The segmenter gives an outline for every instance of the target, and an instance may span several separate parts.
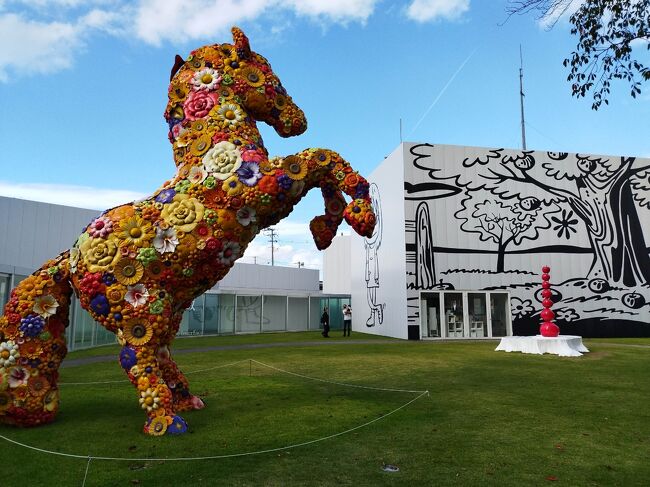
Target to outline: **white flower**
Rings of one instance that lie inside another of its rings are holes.
[[[244,206],[238,210],[236,216],[239,223],[243,226],[248,226],[252,222],[256,222],[256,212],[254,209],[247,206]]]
[[[74,247],[70,249],[69,263],[70,271],[70,272],[74,274],[77,270],[77,265],[80,254],[79,248],[75,247]]]
[[[44,296],[40,296],[35,298],[33,307],[33,311],[38,314],[43,318],[47,318],[55,314],[59,305],[55,298],[51,295]]]
[[[195,74],[192,80],[192,84],[199,90],[213,90],[218,84],[221,80],[219,73],[215,70],[211,68],[204,68]]]
[[[229,265],[239,258],[240,250],[240,245],[237,243],[228,241],[223,245],[223,249],[218,253],[217,258],[219,262],[225,265]]]
[[[156,235],[153,240],[153,246],[158,252],[162,254],[168,252],[174,252],[175,248],[180,243],[177,237],[176,230],[172,227],[165,230],[156,227]]]
[[[146,304],[149,296],[148,291],[143,283],[131,286],[127,286],[127,291],[125,295],[125,300],[135,308],[136,307]]]
[[[233,143],[226,141],[221,141],[213,146],[204,156],[202,161],[205,169],[216,178],[220,180],[225,180],[239,168],[243,162],[239,151]]]
[[[21,366],[17,366],[11,369],[8,384],[9,382],[9,387],[14,388],[18,387],[22,385],[26,385],[29,379],[30,375],[29,370]]]
[[[150,388],[146,390],[141,392],[139,402],[142,408],[148,412],[157,409],[159,406],[160,399],[158,396],[158,391]]]
[[[191,183],[195,184],[199,184],[203,182],[206,178],[207,174],[206,170],[202,167],[198,166],[193,166],[189,172],[188,179]]]
[[[241,110],[237,105],[231,104],[222,104],[217,113],[224,121],[230,125],[234,125],[240,121],[244,118],[243,114]]]
[[[10,340],[5,342],[0,343],[0,369],[8,368],[16,364],[16,361],[20,356],[18,345],[13,341]]]

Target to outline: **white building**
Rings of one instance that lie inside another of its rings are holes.
[[[400,338],[476,338],[536,334],[541,321],[541,267],[549,264],[556,321],[562,333],[586,336],[650,336],[650,259],[647,252],[650,241],[650,160],[640,158],[407,143],[399,146],[370,176],[371,190],[379,221],[372,239],[351,238],[351,289],[354,330]],[[325,290],[336,291],[327,282],[333,258],[324,259]]]

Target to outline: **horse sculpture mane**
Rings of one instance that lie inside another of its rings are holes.
[[[188,382],[172,358],[170,350],[184,311],[195,299],[222,279],[259,231],[282,220],[311,188],[321,187],[327,212],[311,220],[310,228],[318,249],[327,248],[344,218],[359,235],[372,236],[375,220],[368,192],[368,183],[336,153],[325,149],[309,149],[288,157],[269,159],[256,125],[257,120],[270,124],[283,138],[301,134],[308,127],[303,112],[295,105],[266,60],[251,50],[244,32],[233,27],[234,44],[209,45],[193,51],[184,62],[178,55],[173,69],[165,113],[177,168],[176,175],[148,198],[105,211],[90,223],[71,249],[46,263],[13,290],[0,321],[0,422],[31,427],[52,421],[58,409],[58,368],[66,353],[65,334],[72,291],[96,321],[116,334],[122,347],[118,360],[136,389],[139,403],[147,416],[144,432],[153,435],[185,433],[187,425],[178,412],[205,407],[201,400],[190,393]],[[353,199],[346,206],[343,192]]]

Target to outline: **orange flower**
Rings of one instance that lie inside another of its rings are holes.
[[[275,177],[270,175],[265,175],[258,181],[258,187],[262,192],[267,193],[275,196],[278,192],[278,186],[277,181]]]

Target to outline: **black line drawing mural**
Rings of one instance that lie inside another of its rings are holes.
[[[449,160],[450,150],[437,152],[434,145],[421,144],[410,147],[411,163],[415,169],[405,183],[406,213],[416,219],[406,221],[407,289],[444,289],[442,278],[436,286],[436,275],[444,278],[449,289],[459,289],[457,282],[482,282],[484,290],[506,290],[510,293],[514,334],[535,334],[539,325],[540,299],[536,294],[539,269],[508,269],[508,256],[519,254],[542,254],[551,266],[558,254],[568,254],[591,256],[591,261],[580,273],[560,283],[554,283],[554,308],[563,334],[580,334],[584,336],[635,336],[650,335],[650,259],[646,242],[650,234],[650,227],[645,229],[640,222],[647,221],[650,205],[650,161],[628,157],[609,157],[562,153],[489,149],[455,160]],[[477,241],[468,248],[455,248],[443,239],[435,246],[432,239],[430,211],[440,198],[454,198],[456,222],[445,222],[448,232],[459,231],[477,236]],[[480,259],[481,267],[461,269],[456,266],[441,266],[439,256],[454,254],[492,254],[496,260]],[[417,320],[417,306],[410,306],[409,321]],[[418,298],[409,290],[409,301]]]
[[[366,322],[366,327],[372,327],[383,322],[383,316],[385,307],[385,303],[377,303],[377,292],[380,286],[378,251],[381,245],[383,226],[383,219],[380,194],[376,183],[371,183],[369,190],[372,206],[375,210],[376,222],[375,228],[373,234],[370,238],[364,237],[364,245],[366,253],[365,272],[365,277],[367,289],[367,299],[370,310],[370,315]]]

